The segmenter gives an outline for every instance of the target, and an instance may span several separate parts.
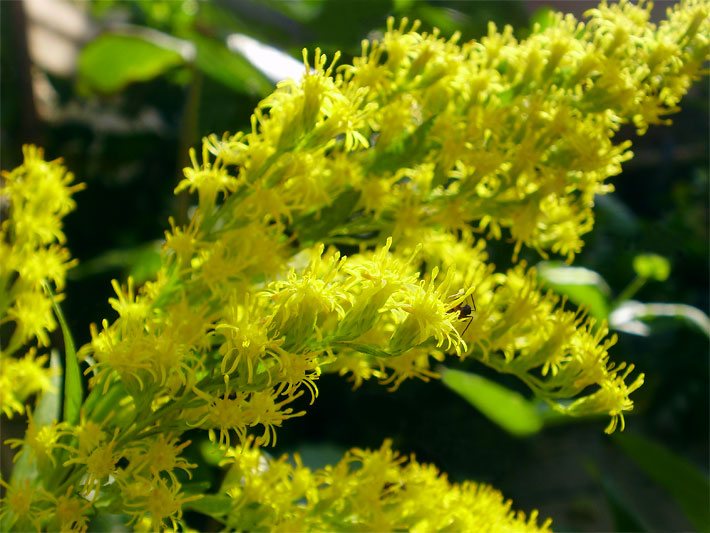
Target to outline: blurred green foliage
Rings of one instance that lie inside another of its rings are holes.
[[[455,481],[469,478],[493,483],[524,509],[538,508],[560,531],[639,528],[707,530],[709,433],[707,324],[708,298],[708,240],[707,83],[688,96],[673,126],[654,130],[634,144],[635,157],[615,181],[618,193],[598,200],[596,226],[574,268],[529,254],[549,288],[567,296],[571,305],[583,305],[594,318],[609,319],[621,330],[616,353],[646,372],[646,386],[637,393],[635,416],[629,417],[630,434],[610,441],[592,421],[564,422],[523,396],[522,387],[481,367],[461,365],[443,371],[443,383],[406,382],[394,396],[378,385],[367,383],[355,393],[336,376],[321,378],[319,400],[306,419],[286,425],[279,435],[279,451],[301,450],[307,465],[318,466],[344,446],[379,446],[385,436],[393,436],[396,447],[438,465]],[[26,36],[9,2],[0,3],[2,90],[0,95],[2,167],[11,168],[19,161],[22,142],[43,143],[50,157],[61,157],[88,189],[77,196],[78,208],[67,220],[68,245],[81,264],[72,274],[63,309],[78,346],[89,340],[88,323],[114,315],[107,303],[111,278],[132,275],[140,281],[148,280],[157,267],[156,239],[162,235],[168,215],[187,209],[172,193],[189,148],[207,133],[248,129],[252,108],[274,87],[259,67],[226,46],[229,34],[244,34],[300,60],[302,47],[343,51],[343,63],[359,53],[361,39],[378,35],[388,15],[421,19],[424,31],[437,26],[445,36],[460,30],[464,41],[484,35],[488,21],[513,25],[523,38],[534,21],[545,25],[547,9],[541,3],[392,0],[320,0],[316,1],[198,0],[105,0],[84,5],[100,32],[82,47],[75,76],[66,78],[43,71],[38,74],[52,92],[52,113],[40,114],[36,127],[26,105],[29,87],[21,74],[34,70],[13,44]],[[509,265],[512,247],[503,241],[488,248],[500,269]],[[630,298],[646,302],[669,302],[677,306],[630,311]],[[642,337],[623,325],[641,320],[650,327]],[[648,492],[644,475],[623,454],[628,454],[659,486]],[[196,481],[219,484],[217,468]],[[40,409],[58,409],[59,398],[47,398]],[[609,502],[606,512],[587,502]],[[342,216],[342,205],[336,205],[332,217]],[[621,129],[620,136],[633,138],[631,130]],[[615,322],[612,317],[621,310],[628,312]],[[669,492],[678,506],[665,502]],[[201,499],[200,506],[220,503]]]

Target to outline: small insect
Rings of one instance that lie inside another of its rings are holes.
[[[462,337],[470,325],[473,318],[472,316],[473,312],[477,311],[475,301],[472,295],[469,295],[471,304],[462,302],[451,308],[449,312],[458,312],[458,320],[468,320],[467,324],[461,334]],[[458,294],[452,296],[452,298],[456,298],[460,295]]]

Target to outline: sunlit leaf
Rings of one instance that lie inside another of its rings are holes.
[[[198,34],[191,34],[190,39],[196,46],[197,53],[196,60],[196,66],[207,76],[239,93],[262,97],[273,91],[274,85],[257,69],[246,59],[240,55],[227,49],[225,45],[218,41],[203,37]]]
[[[161,46],[141,36],[110,33],[106,33],[93,40],[81,51],[78,62],[79,85],[95,92],[108,94],[118,92],[132,83],[152,80],[169,70],[185,63],[183,56],[175,50]]]
[[[610,290],[606,282],[597,272],[581,267],[572,267],[556,262],[543,262],[537,265],[539,277],[545,286],[550,288],[559,294],[567,296],[569,300],[577,305],[583,305],[588,309],[591,316],[600,319],[608,318],[610,304],[608,297]]]
[[[82,380],[76,352],[74,340],[59,304],[54,296],[49,285],[45,285],[46,289],[49,293],[52,299],[52,305],[63,335],[65,352],[64,367],[63,421],[72,424],[78,423],[83,397]]]
[[[660,318],[671,318],[684,321],[705,335],[710,337],[710,318],[701,310],[695,307],[684,304],[670,303],[643,303],[631,300],[622,303],[610,314],[609,321],[611,326],[618,330],[643,336],[650,334],[651,328],[644,322]]]
[[[57,350],[52,350],[50,357],[50,367],[51,375],[50,380],[52,388],[42,393],[33,412],[34,423],[39,427],[48,425],[58,420],[61,408],[61,395],[62,379],[61,358]],[[13,468],[10,480],[13,486],[17,486],[17,484],[26,480],[32,480],[37,477],[36,463],[32,459],[31,454],[20,451],[20,455]]]
[[[537,433],[543,427],[543,422],[534,404],[526,399],[520,394],[475,374],[444,368],[442,372],[442,380],[444,384],[474,406],[489,419],[514,436],[522,437]]]
[[[238,53],[248,61],[274,84],[286,79],[300,80],[307,71],[302,60],[298,60],[279,49],[242,34],[230,34],[227,39],[227,45],[231,51]]]

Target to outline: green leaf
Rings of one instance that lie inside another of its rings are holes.
[[[325,207],[319,211],[313,212],[300,217],[294,224],[297,229],[298,235],[303,244],[312,243],[323,239],[338,229],[347,221],[351,214],[360,197],[360,192],[354,189],[347,189],[337,197],[334,200],[331,205]]]
[[[61,398],[60,393],[62,385],[62,371],[61,356],[57,350],[52,350],[50,356],[50,365],[52,390],[43,393],[38,402],[33,412],[34,421],[39,427],[51,424],[59,419],[61,406]]]
[[[432,115],[419,125],[413,132],[404,134],[384,149],[375,143],[374,150],[370,150],[370,161],[368,167],[369,173],[383,173],[396,170],[405,166],[413,168],[415,164],[426,157],[431,147],[431,138],[429,134],[437,115]]]
[[[414,4],[414,0],[393,0],[393,7],[396,12],[404,12],[411,8]]]
[[[199,447],[200,456],[207,465],[213,466],[217,466],[225,459],[225,451],[217,444],[207,439],[204,439],[199,442]]]
[[[50,424],[58,420],[61,406],[61,399],[60,395],[62,374],[61,369],[61,361],[59,353],[56,350],[52,350],[50,357],[51,382],[52,388],[41,395],[33,412],[33,417],[37,427],[42,427]],[[11,485],[17,486],[17,484],[26,480],[34,480],[37,476],[36,462],[32,460],[32,456],[24,450],[19,453],[21,453],[13,468],[11,476]]]
[[[260,97],[264,97],[273,91],[274,86],[264,75],[242,56],[227,49],[225,45],[215,40],[203,37],[198,34],[191,34],[190,38],[197,49],[196,66],[207,76],[239,93]]]
[[[302,24],[311,22],[319,16],[323,9],[324,2],[322,0],[308,1],[289,1],[285,2],[282,0],[263,0],[262,3],[271,9],[285,15],[289,18]]]
[[[662,256],[654,254],[641,254],[633,258],[633,268],[639,277],[646,279],[650,279],[658,281],[664,281],[668,279],[671,269],[669,260]]]
[[[608,297],[610,290],[604,279],[597,272],[581,267],[570,267],[558,262],[540,262],[537,267],[539,277],[545,286],[562,295],[566,296],[574,304],[587,307],[591,316],[598,319],[607,319],[610,309],[610,305]]]
[[[417,18],[424,20],[426,23],[441,30],[444,35],[451,35],[465,25],[465,21],[466,15],[458,11],[453,10],[448,7],[442,7],[423,2],[416,2],[417,13],[416,14]],[[413,5],[407,6],[401,6],[401,0],[397,8],[401,14],[406,10],[412,10]]]
[[[612,479],[608,476],[601,473],[598,467],[592,462],[585,463],[585,468],[592,478],[596,480],[600,485],[605,496],[614,522],[614,531],[647,531],[650,529],[645,525],[643,520],[624,496]]]
[[[136,255],[135,259],[128,272],[128,276],[132,277],[136,284],[142,284],[147,281],[154,279],[162,265],[160,248],[155,247],[145,247]]]
[[[186,62],[183,56],[175,50],[160,45],[143,36],[111,33],[106,33],[93,40],[81,51],[78,62],[79,85],[100,93],[109,94],[118,92],[132,83],[152,80],[169,70]]]
[[[84,405],[85,410],[87,415],[91,420],[99,422],[103,421],[111,412],[116,411],[118,405],[121,399],[129,396],[123,383],[121,381],[112,383],[106,392],[102,386],[96,387],[90,392]]]
[[[82,381],[81,373],[78,362],[74,341],[60,306],[56,299],[50,286],[45,284],[46,289],[50,295],[54,311],[59,323],[63,335],[65,351],[64,377],[63,420],[73,425],[79,421],[81,407],[83,398]]]
[[[637,217],[628,206],[614,195],[605,195],[595,197],[595,211],[599,213],[599,220],[603,220],[604,227],[609,234],[617,236],[622,236],[626,238],[634,238],[640,231],[640,223]]]
[[[537,9],[533,12],[530,18],[530,25],[538,24],[540,32],[553,25],[555,21],[554,15],[555,11],[546,6]]]
[[[103,511],[99,511],[94,515],[89,524],[88,531],[99,531],[107,533],[126,533],[132,530],[127,524],[130,522],[130,517],[120,514],[111,513]]]
[[[442,381],[449,388],[458,394],[475,407],[488,418],[513,436],[522,437],[534,434],[540,431],[543,425],[542,419],[534,405],[520,394],[475,374],[444,368],[442,372]]]
[[[184,509],[188,509],[207,515],[220,521],[231,509],[232,505],[232,499],[226,495],[212,495],[208,494],[197,500],[186,502],[183,506]]]
[[[132,276],[137,285],[154,278],[161,265],[160,243],[156,241],[139,245],[132,248],[110,250],[79,265],[71,270],[69,275],[70,279],[81,279],[93,275],[113,270],[124,270],[128,276]]]
[[[710,481],[707,475],[685,460],[659,444],[638,435],[630,434],[618,434],[613,437],[613,441],[652,479],[666,490],[682,509],[690,521],[698,531],[706,532],[710,531]]]
[[[675,303],[642,303],[635,301],[626,301],[614,309],[609,318],[609,322],[613,328],[635,334],[645,336],[651,333],[650,329],[643,321],[647,321],[660,318],[671,318],[683,321],[710,338],[710,318],[701,310],[690,305]]]
[[[228,36],[226,42],[229,50],[243,57],[273,83],[277,83],[288,78],[299,80],[307,72],[302,59],[297,59],[271,44],[267,44],[244,34],[235,33]]]

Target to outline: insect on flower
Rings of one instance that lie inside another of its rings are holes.
[[[469,295],[470,300],[471,304],[467,303],[461,302],[451,308],[449,312],[454,312],[458,313],[458,319],[464,321],[462,320],[467,320],[467,324],[461,334],[462,337],[470,325],[473,318],[473,312],[477,311],[475,301],[472,295]],[[460,297],[461,293],[453,294],[449,299],[456,299]]]

